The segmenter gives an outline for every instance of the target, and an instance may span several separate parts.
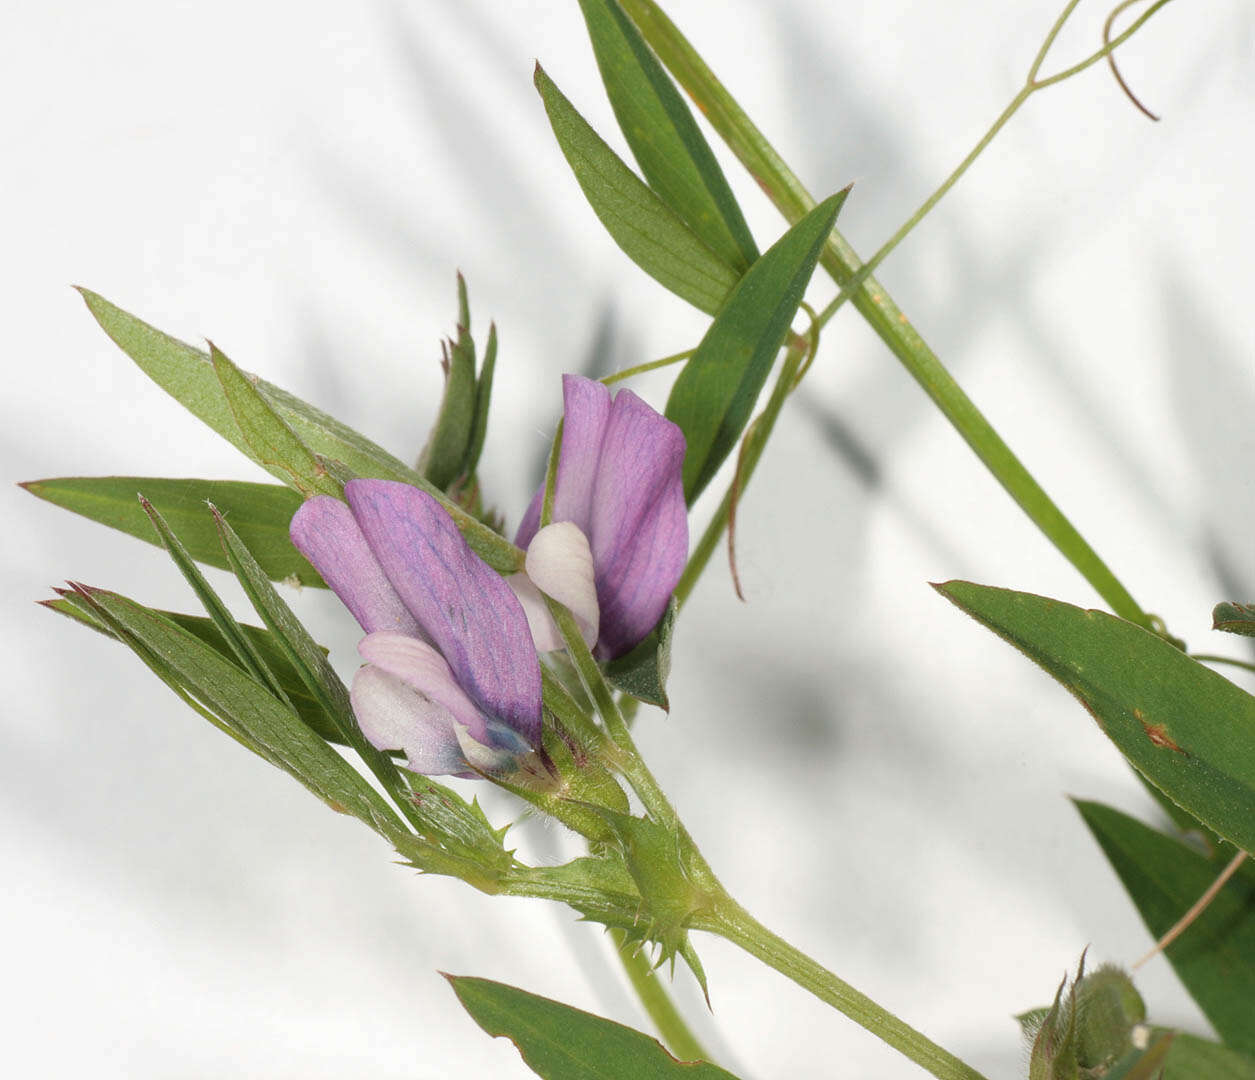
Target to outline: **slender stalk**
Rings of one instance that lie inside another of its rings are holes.
[[[636,375],[667,366],[688,359],[692,354],[694,350],[690,349],[656,360],[647,362],[603,376],[599,381],[606,385],[610,385]]]
[[[1134,971],[1171,945],[1205,910],[1245,861],[1247,854],[1244,850],[1240,850],[1191,908],[1163,936],[1154,947],[1132,965]]]
[[[1224,664],[1240,668],[1248,671],[1255,672],[1255,663],[1248,662],[1233,658],[1219,655],[1190,653],[1190,657],[1198,661]]]
[[[710,916],[694,923],[695,927],[718,934],[789,978],[857,1023],[940,1080],[986,1080],[980,1073],[766,928],[734,901],[728,899]]]
[[[674,592],[678,606],[682,607],[703,572],[731,519],[734,499],[748,484],[786,399],[796,385],[803,353],[792,345],[787,352],[767,405],[747,429],[738,468],[738,483],[730,486],[691,554]]]
[[[821,256],[821,263],[841,288],[851,289],[850,300],[1027,516],[1090,583],[1116,614],[1149,628],[1150,618],[1005,443],[874,277],[870,275],[849,242],[835,229]],[[668,17],[650,0],[619,0],[622,6],[657,54],[789,222],[797,222],[816,201]],[[1033,66],[1034,86],[1039,88],[1081,71],[1129,38],[1166,0],[1160,0],[1127,30],[1082,63],[1046,80],[1034,78],[1062,22],[1076,5],[1073,0],[1053,28]],[[996,122],[999,129],[1010,116]]]
[[[1031,66],[1024,84],[964,159],[912,215],[851,278],[817,318],[822,327],[862,285],[896,247],[926,216],[957,182],[1026,101],[1035,93],[1069,78],[1105,57],[1114,65],[1113,50],[1126,40],[1160,8],[1171,0],[1159,0],[1117,38],[1106,41],[1105,45],[1078,64],[1046,79],[1039,79],[1038,74],[1048,52],[1079,0],[1072,0],[1050,30]],[[1142,111],[1146,111],[1130,93],[1117,72],[1116,79]],[[1130,4],[1140,0],[1127,0],[1112,13],[1112,18]]]
[[[644,950],[626,940],[626,935],[620,930],[611,930],[610,935],[615,944],[625,972],[638,997],[658,1032],[674,1055],[683,1061],[712,1061],[710,1057],[691,1030],[659,979]]]

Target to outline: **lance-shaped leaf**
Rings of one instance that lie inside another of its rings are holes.
[[[734,1075],[710,1063],[680,1063],[654,1039],[638,1031],[550,999],[544,998],[502,983],[465,976],[446,976],[463,1006],[485,1032],[495,1037],[507,1037],[515,1044],[526,1064],[543,1080],[736,1080]]]
[[[227,607],[203,576],[186,550],[160,514],[141,494],[138,500],[170,556],[193,590],[240,668],[273,693],[283,703],[290,706],[278,682],[269,670],[260,654]]]
[[[421,488],[441,501],[476,552],[496,569],[509,573],[522,567],[522,552],[450,500],[414,470],[354,430],[276,386],[247,375],[248,381],[301,441],[325,465],[338,461],[351,475],[398,480]],[[237,422],[209,355],[159,331],[86,289],[81,290],[85,303],[107,334],[150,378],[241,451],[261,464]],[[280,467],[270,469],[286,483],[292,477]]]
[[[617,120],[649,184],[715,254],[740,274],[756,260],[758,253],[740,209],[715,158],[678,91],[651,50],[615,0],[580,0],[599,68]]]
[[[589,204],[619,247],[640,267],[663,286],[701,310],[714,315],[742,272],[718,255],[614,153],[537,64],[534,78],[556,138]]]
[[[484,354],[476,386],[475,411],[464,469],[466,475],[473,475],[478,465],[486,437],[497,354],[497,334],[495,323],[490,323]]]
[[[1224,1042],[1233,1048],[1255,1054],[1255,868],[1248,865],[1238,870],[1186,931],[1164,951],[1174,969]],[[1153,939],[1159,940],[1182,917],[1213,883],[1233,852],[1229,849],[1210,858],[1112,808],[1097,803],[1077,800],[1076,806],[1136,906]]]
[[[459,272],[457,277],[459,313],[455,339],[442,343],[445,381],[440,408],[419,460],[418,469],[434,486],[445,490],[461,473],[469,445],[475,416],[476,376],[476,352],[470,330],[469,306],[464,278]]]
[[[309,726],[323,738],[333,742],[343,742],[343,738],[328,716],[320,703],[310,692],[278,643],[276,637],[268,629],[240,623],[241,628],[278,682],[286,699]],[[210,618],[158,609],[158,614],[186,630],[230,660],[235,660],[231,648]],[[117,637],[110,628],[97,617],[77,593],[58,591],[61,595],[55,600],[40,601],[41,605],[77,621],[110,637]]]
[[[221,717],[196,698],[172,666],[144,644],[121,623],[98,605],[84,586],[74,584],[70,590],[56,589],[60,599],[53,601],[41,601],[42,606],[48,607],[123,643],[166,685],[187,705],[217,728],[260,757],[277,767],[281,767],[265,748],[254,741],[229,717]],[[225,659],[227,648],[224,641],[221,652]]]
[[[1219,835],[1248,851],[1255,851],[1255,698],[1151,632],[1105,613],[1030,594],[955,581],[935,587],[950,600],[1042,666],[1082,703],[1129,761],[1156,786]]]
[[[824,200],[780,238],[748,271],[731,294],[672,387],[665,414],[683,429],[687,446],[684,468],[684,494],[691,505],[737,442],[783,342],[823,247],[849,189]]]
[[[229,569],[216,528],[204,505],[209,501],[217,505],[256,557],[264,572],[272,579],[325,588],[323,580],[289,540],[288,522],[304,500],[298,492],[281,485],[212,480],[121,476],[50,478],[21,484],[30,494],[151,543],[161,543],[135,496],[141,490],[182,541],[192,558],[203,564]]]
[[[325,464],[309,449],[261,394],[254,381],[211,343],[210,348],[211,361],[229,407],[251,457],[265,468],[307,497],[317,494],[340,496],[343,488],[330,474]]]
[[[240,731],[271,760],[336,809],[354,815],[374,829],[393,833],[403,831],[395,813],[354,769],[301,721],[297,714],[214,649],[154,611],[119,594],[96,588],[79,587],[80,592],[109,622],[110,627],[121,629],[174,674],[186,691],[213,714]]]
[[[1255,636],[1255,604],[1246,604],[1231,602],[1222,602],[1213,608],[1213,629],[1248,636]]]

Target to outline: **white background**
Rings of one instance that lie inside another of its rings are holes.
[[[106,340],[69,286],[79,282],[187,341],[210,337],[238,362],[340,416],[406,459],[420,447],[440,390],[437,341],[453,327],[455,268],[467,274],[476,331],[495,318],[503,342],[483,478],[513,526],[530,496],[559,404],[559,373],[625,366],[691,346],[705,319],[647,279],[605,238],[556,149],[530,82],[534,58],[618,147],[575,3],[78,3],[62,0],[14,9],[0,50],[5,152],[0,213],[6,362],[2,439],[5,480],[107,473],[265,478],[152,385]],[[645,714],[639,730],[648,758],[730,890],[768,924],[993,1078],[1023,1075],[1014,1012],[1044,1002],[1087,943],[1094,959],[1131,962],[1148,937],[1066,796],[1098,797],[1155,822],[1160,816],[1088,716],[1043,674],[931,592],[926,583],[960,576],[1097,605],[1097,596],[1025,520],[851,309],[834,323],[743,504],[739,545],[748,604],[734,599],[720,554],[679,625],[671,715]],[[117,646],[35,608],[48,586],[71,577],[186,610],[195,602],[160,552],[4,487],[4,714],[0,737],[4,1071],[30,1077],[421,1077],[530,1075],[508,1043],[481,1034],[435,971],[495,977],[645,1027],[597,928],[542,902],[497,900],[398,868],[379,840],[237,747],[184,708]],[[1164,121],[1139,116],[1101,66],[1036,98],[879,275],[917,327],[1137,598],[1197,648],[1241,650],[1207,629],[1214,601],[1255,597],[1251,270],[1255,14],[1239,0],[1171,4],[1123,55],[1124,74]],[[863,254],[875,249],[945,175],[1011,97],[1055,12],[1053,4],[675,0],[670,11],[817,196],[855,182],[840,227]],[[681,972],[678,995],[722,1062],[746,1077],[917,1077],[919,1070],[805,993],[716,940],[697,938],[711,982],[712,1016]],[[356,628],[327,594],[294,599],[348,676]],[[1162,960],[1138,978],[1154,1019],[1206,1029]],[[764,248],[783,225],[727,154],[721,158]],[[1105,8],[1084,3],[1056,56],[1076,59],[1096,46]],[[519,840],[535,858],[560,858],[562,838],[524,829]],[[637,385],[660,408],[668,382]],[[859,446],[861,470],[833,441]],[[513,810],[489,792],[498,822]]]

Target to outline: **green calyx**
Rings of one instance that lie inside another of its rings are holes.
[[[1050,1007],[1031,1011],[1019,1017],[1025,1036],[1031,1040],[1030,1080],[1098,1080],[1108,1074],[1112,1067],[1134,1051],[1133,1030],[1146,1019],[1145,1005],[1128,975],[1118,967],[1105,965],[1086,976],[1083,954],[1075,978],[1070,984],[1065,976]]]

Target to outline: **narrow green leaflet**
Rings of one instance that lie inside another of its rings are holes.
[[[293,431],[260,392],[253,379],[244,373],[211,342],[210,347],[211,362],[230,410],[251,457],[269,471],[306,496],[320,494],[341,497],[343,488],[329,473],[326,467]]]
[[[695,232],[642,181],[595,132],[537,64],[534,81],[542,99],[556,139],[590,205],[614,241],[638,266],[663,286],[701,310],[714,315],[738,279],[741,272],[713,252]]]
[[[495,1037],[507,1037],[515,1044],[526,1064],[543,1080],[736,1080],[734,1075],[710,1063],[679,1063],[654,1039],[638,1031],[550,999],[544,998],[502,983],[465,976],[446,976],[463,1006],[484,1031]]]
[[[240,624],[240,628],[251,641],[252,645],[275,677],[286,698],[305,722],[323,738],[335,742],[343,742],[343,738],[331,722],[318,700],[312,696],[273,635],[269,630],[247,624]],[[210,618],[157,609],[158,614],[191,633],[234,663],[232,649]],[[108,636],[117,638],[106,624],[100,621],[79,595],[71,592],[53,600],[41,601],[42,606],[67,616]]]
[[[476,387],[475,410],[465,466],[465,470],[468,475],[474,475],[485,443],[497,354],[497,334],[495,323],[490,323],[485,349]]]
[[[957,581],[934,586],[951,601],[1038,663],[1081,702],[1130,762],[1167,795],[1222,837],[1249,851],[1255,851],[1255,698],[1149,631],[1100,611],[1085,610],[1045,597]]]
[[[171,558],[196,595],[239,667],[272,692],[285,705],[292,705],[286,699],[277,681],[266,666],[264,661],[225,604],[205,579],[186,550],[161,516],[141,494],[140,502]]]
[[[1213,611],[1213,629],[1248,636],[1255,636],[1255,604],[1245,604],[1233,602],[1224,602],[1216,605]]]
[[[228,569],[215,526],[204,505],[210,501],[222,509],[270,579],[325,588],[322,578],[291,543],[288,531],[290,519],[304,500],[299,493],[285,486],[231,481],[122,476],[99,477],[64,477],[33,481],[20,485],[33,495],[155,545],[160,543],[135,496],[142,491],[182,540],[192,558],[201,563]]]
[[[1255,867],[1245,866],[1236,873],[1183,935],[1164,951],[1174,969],[1224,1042],[1233,1048],[1255,1054]],[[1210,858],[1114,809],[1100,804],[1077,800],[1076,806],[1135,904],[1153,939],[1159,940],[1207,890],[1233,854],[1232,848]]]
[[[671,659],[670,655],[677,605],[674,598],[669,604],[661,620],[651,633],[628,653],[608,663],[605,670],[605,678],[615,688],[646,703],[655,705],[669,711],[669,701],[666,691],[666,683],[670,673]]]
[[[470,316],[465,279],[458,273],[458,320],[455,339],[442,344],[445,380],[441,404],[418,464],[418,470],[436,487],[445,490],[464,472],[476,417],[476,351],[470,332]]]
[[[420,487],[443,503],[472,548],[494,568],[509,573],[522,567],[522,552],[455,504],[414,470],[360,434],[298,398],[264,381],[247,375],[247,380],[313,454],[328,462],[340,462],[352,475],[401,481]],[[233,412],[209,355],[157,330],[86,289],[80,291],[90,310],[107,334],[150,378],[250,458],[260,463]],[[270,470],[287,484],[292,478],[284,469],[274,465]]]
[[[759,255],[740,209],[715,158],[678,91],[638,31],[615,0],[579,0],[602,77],[619,125],[649,184],[715,254],[740,274],[744,272]]]
[[[394,812],[358,773],[280,701],[213,648],[155,612],[119,594],[101,589],[83,587],[82,593],[98,611],[124,631],[176,675],[184,688],[209,711],[231,724],[264,751],[265,755],[338,811],[351,814],[375,829],[402,830]]]
[[[1175,1033],[1166,1056],[1162,1080],[1255,1080],[1255,1058],[1209,1041],[1185,1033]],[[1157,1073],[1154,1080],[1161,1080]]]
[[[691,505],[735,445],[750,416],[805,291],[820,252],[848,192],[843,190],[822,202],[780,238],[741,279],[673,385],[665,415],[683,429],[687,447],[683,471],[685,496]]]
[[[165,334],[119,308],[93,292],[81,288],[81,293],[90,311],[110,338],[158,385],[219,434],[251,458],[252,453],[227,402],[208,354]],[[416,474],[399,460],[364,437],[289,394],[259,379],[254,385],[314,452],[340,461],[358,475],[415,482]]]

